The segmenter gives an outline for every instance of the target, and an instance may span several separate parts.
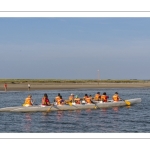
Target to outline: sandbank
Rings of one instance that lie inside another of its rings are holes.
[[[150,88],[150,84],[149,82],[145,83],[144,82],[142,83],[98,83],[100,84],[96,83],[55,83],[57,84],[53,83],[30,83],[31,87],[30,90],[64,90],[81,89],[91,89],[108,88]],[[28,85],[24,83],[16,84],[10,84],[12,83],[6,85],[8,86],[7,91],[28,91]],[[4,84],[1,83],[0,86],[0,91],[4,91]]]

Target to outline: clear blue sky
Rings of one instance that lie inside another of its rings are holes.
[[[0,18],[0,78],[38,78],[42,79],[46,78],[59,79],[98,79],[98,70],[100,70],[100,79],[150,79],[150,71],[149,67],[150,61],[150,18],[104,18],[106,17],[98,18],[67,18],[63,17],[57,18],[54,17],[50,18]]]

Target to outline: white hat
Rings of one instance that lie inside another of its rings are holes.
[[[70,94],[73,95],[75,94]]]

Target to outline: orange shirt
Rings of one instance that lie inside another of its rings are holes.
[[[24,104],[32,105],[31,98],[26,98]]]
[[[85,97],[85,101],[88,103],[91,103],[91,98],[87,97],[86,99]]]
[[[112,98],[114,101],[119,101],[119,97],[118,94],[114,94]]]
[[[95,94],[94,100],[99,100],[101,96],[99,95],[101,94]]]
[[[103,95],[102,94],[101,99],[103,102],[107,102],[108,96],[107,95]]]

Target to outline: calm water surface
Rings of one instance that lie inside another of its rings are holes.
[[[113,88],[111,89],[93,89],[71,90],[58,90],[36,91],[10,91],[6,92],[0,91],[0,107],[17,106],[21,105],[28,94],[32,94],[33,100],[34,98],[36,104],[41,104],[41,99],[44,93],[47,93],[51,102],[53,102],[55,96],[60,92],[64,99],[67,99],[70,94],[73,93],[79,97],[83,97],[85,93],[93,95],[99,91],[100,93],[106,92],[110,98],[116,90],[123,99],[140,98],[142,99],[142,102],[129,107],[130,106],[122,107],[118,107],[103,109],[95,109],[93,110],[89,109],[85,110],[65,111],[57,111],[46,113],[41,112],[27,113],[16,113],[0,112],[0,133],[137,133],[150,133],[150,88],[142,88],[120,89]]]

